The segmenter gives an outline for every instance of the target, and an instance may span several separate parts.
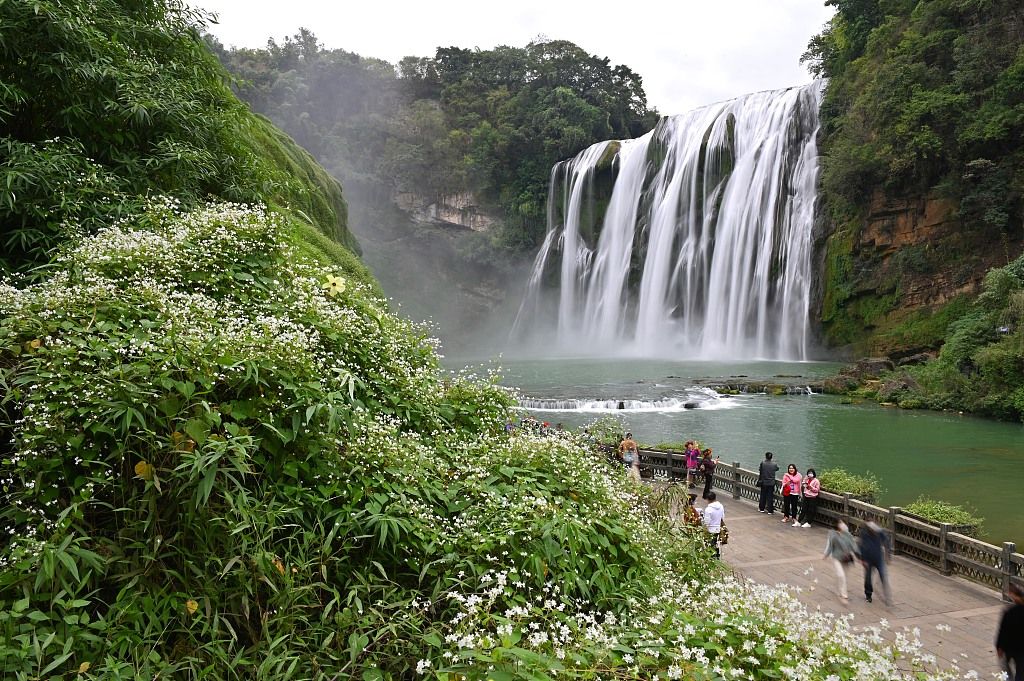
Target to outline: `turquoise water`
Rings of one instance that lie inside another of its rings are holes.
[[[1011,540],[1024,547],[1024,513],[1021,502],[1024,485],[1024,426],[953,414],[899,410],[870,403],[849,405],[827,395],[743,395],[715,400],[694,387],[699,380],[744,375],[750,380],[785,381],[800,385],[799,375],[809,380],[834,373],[838,364],[757,362],[735,364],[616,359],[501,361],[505,384],[518,388],[524,397],[581,401],[584,406],[561,410],[530,410],[537,418],[571,427],[581,426],[604,414],[619,417],[641,442],[681,441],[697,437],[725,461],[755,468],[765,451],[772,450],[781,466],[794,462],[800,469],[842,467],[856,473],[873,472],[883,485],[880,505],[906,505],[921,495],[972,506],[985,518],[984,539],[996,544]],[[606,399],[614,405],[634,399],[641,404],[633,409],[594,407]],[[653,400],[697,403],[698,408],[650,406]]]

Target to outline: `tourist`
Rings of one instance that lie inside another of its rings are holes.
[[[694,478],[697,472],[700,459],[700,451],[696,443],[692,441],[688,441],[685,445],[685,449],[687,472],[687,487],[694,487]]]
[[[712,448],[705,448],[702,453],[702,458],[700,462],[699,469],[704,478],[704,485],[702,499],[707,499],[713,483],[714,472],[719,459],[712,459]]]
[[[719,536],[725,517],[725,513],[723,505],[717,501],[717,497],[715,491],[710,491],[707,497],[708,503],[704,510],[703,517],[703,524],[711,535],[712,544],[714,548],[714,557],[720,558],[720,549]]]
[[[872,602],[873,587],[872,580],[872,572],[877,570],[883,593],[883,600],[886,605],[891,605],[891,596],[886,566],[889,550],[887,533],[873,521],[865,524],[860,532],[858,552],[865,571],[864,586],[865,597],[867,602]]]
[[[622,458],[622,460],[630,475],[635,481],[640,482],[638,445],[632,438],[632,433],[627,432],[619,447],[619,452]]]
[[[696,494],[688,494],[688,498],[683,513],[683,521],[686,526],[698,527],[702,525],[702,512],[695,507]]]
[[[839,520],[836,525],[836,529],[829,531],[823,559],[832,559],[837,576],[840,597],[843,604],[848,604],[846,569],[857,558],[857,548],[854,539],[845,522]]]
[[[765,456],[765,460],[760,463],[759,470],[758,484],[760,488],[759,507],[759,512],[763,513],[774,514],[774,491],[778,466],[773,460],[773,452],[766,452]]]
[[[803,485],[803,503],[798,523],[808,529],[811,525],[810,521],[815,517],[821,486],[820,480],[817,479],[815,470],[808,467]]]
[[[794,526],[798,526],[797,515],[801,487],[802,477],[798,470],[794,464],[790,464],[782,480],[783,508],[784,515],[782,522],[793,522]]]
[[[1011,583],[1009,587],[1009,595],[1014,604],[1003,613],[996,639],[996,649],[1003,671],[1007,672],[1009,681],[1024,681],[1024,591],[1016,583]]]

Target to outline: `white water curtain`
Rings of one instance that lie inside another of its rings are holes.
[[[812,233],[818,172],[816,139],[822,83],[816,82],[804,87],[758,93],[664,119],[645,137],[620,143],[612,166],[608,166],[609,141],[595,145],[552,170],[548,233],[537,259],[513,331],[519,338],[544,337],[545,347],[558,352],[717,359],[807,359],[808,349]],[[595,174],[615,173],[610,196],[595,195]],[[583,230],[583,221],[604,210],[598,229]],[[596,243],[587,243],[586,234],[597,231]]]

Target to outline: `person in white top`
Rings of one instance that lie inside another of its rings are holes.
[[[724,506],[717,499],[716,492],[710,491],[707,498],[708,504],[704,510],[703,519],[703,524],[711,534],[716,558],[720,557],[720,549],[719,536],[725,516]]]

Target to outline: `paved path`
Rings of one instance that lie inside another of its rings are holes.
[[[719,498],[725,506],[731,542],[723,548],[723,560],[739,574],[765,584],[785,583],[801,589],[800,600],[807,606],[838,614],[855,613],[854,623],[859,626],[873,626],[886,618],[892,630],[919,628],[924,646],[945,666],[954,661],[962,670],[976,669],[982,679],[990,679],[998,669],[994,647],[994,636],[1005,605],[997,592],[956,577],[943,576],[939,572],[904,557],[896,556],[889,565],[893,602],[890,606],[883,605],[876,577],[874,603],[866,603],[863,593],[863,571],[859,565],[852,566],[848,573],[849,606],[841,604],[837,591],[836,576],[831,562],[821,560],[827,538],[827,527],[793,528],[790,523],[782,524],[780,513],[760,515],[755,504],[744,500],[735,500],[722,493]],[[948,625],[949,631],[937,629],[935,625]]]

